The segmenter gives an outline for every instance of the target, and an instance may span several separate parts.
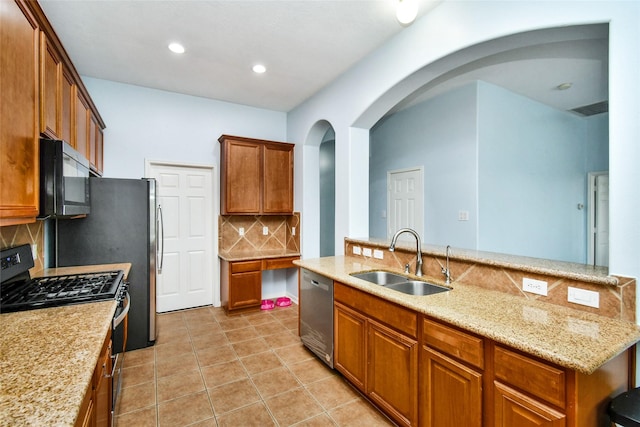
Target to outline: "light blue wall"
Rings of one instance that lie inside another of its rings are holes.
[[[483,250],[582,263],[586,262],[586,209],[578,209],[578,204],[586,205],[587,171],[587,120],[571,113],[556,110],[493,85],[481,82],[479,86],[479,212],[479,247]]]
[[[578,210],[578,204],[586,205],[586,174],[594,170],[607,170],[609,163],[602,158],[608,149],[608,118],[582,118],[570,113],[556,110],[491,84],[477,81],[390,116],[371,130],[370,166],[370,230],[373,237],[386,238],[386,220],[380,213],[386,209],[387,191],[387,171],[415,166],[425,166],[425,223],[424,242],[429,243],[584,263],[586,259],[586,209]],[[458,221],[459,210],[469,211],[469,221]]]
[[[454,90],[391,116],[375,126],[370,133],[370,162],[369,175],[370,191],[369,228],[371,237],[387,238],[387,221],[381,214],[387,207],[387,172],[418,166],[424,166],[424,234],[423,239],[424,243],[470,248],[476,248],[476,184],[477,178],[476,155],[476,84],[470,84]],[[469,221],[458,221],[458,210],[469,211]]]
[[[335,135],[332,129],[327,132],[329,138],[322,142],[319,149],[320,161],[320,237],[320,256],[333,256],[335,253],[335,152]]]
[[[286,141],[286,114],[278,112],[209,99],[153,89],[93,78],[82,77],[106,125],[104,151],[105,177],[138,178],[144,176],[145,159],[209,165],[219,166],[219,144],[217,140],[221,134],[227,134],[282,141]]]

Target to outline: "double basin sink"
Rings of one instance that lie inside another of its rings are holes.
[[[351,274],[351,276],[360,279],[385,287],[385,288],[411,295],[420,296],[430,295],[448,291],[451,289],[446,287],[419,280],[414,280],[406,276],[385,271],[379,270]]]

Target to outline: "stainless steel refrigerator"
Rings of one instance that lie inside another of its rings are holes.
[[[154,345],[157,333],[156,308],[156,277],[161,272],[162,240],[161,207],[157,204],[156,191],[156,183],[154,179],[132,179],[90,178],[90,193],[91,201],[90,214],[85,218],[56,220],[56,252],[57,266],[115,263],[132,263],[128,278],[131,301],[128,324],[127,351],[133,350]]]

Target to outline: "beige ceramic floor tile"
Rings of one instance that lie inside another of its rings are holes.
[[[122,370],[122,387],[128,387],[136,385],[155,380],[155,363],[151,362],[145,364],[129,367],[125,364]]]
[[[273,352],[269,351],[268,352],[260,353],[240,359],[250,375],[254,375],[263,372],[278,368],[283,366],[279,359]]]
[[[198,362],[201,367],[208,366],[216,364],[235,360],[237,357],[235,352],[229,344],[224,346],[216,346],[202,349],[196,351]]]
[[[218,425],[221,427],[237,427],[241,426],[246,427],[263,427],[274,426],[275,424],[270,414],[263,403],[259,402],[226,414],[222,415],[218,417]]]
[[[184,426],[213,417],[213,412],[206,392],[203,391],[199,393],[186,396],[158,404],[158,409],[159,427]]]
[[[190,353],[177,356],[177,357],[163,359],[156,361],[156,374],[158,378],[180,374],[188,372],[198,368],[198,364],[194,353]]]
[[[332,410],[328,413],[338,426],[345,427],[367,426],[374,427],[393,426],[394,424],[374,408],[367,402],[363,400],[357,400]]]
[[[195,351],[201,350],[210,349],[209,348],[222,346],[230,344],[226,336],[223,332],[218,332],[216,333],[209,333],[197,336],[192,338],[192,345]]]
[[[125,414],[129,412],[136,411],[147,407],[156,405],[155,382],[148,382],[145,383],[121,389],[121,394],[119,408],[120,414]]]
[[[202,367],[201,371],[207,388],[211,388],[232,382],[247,379],[247,374],[242,364],[237,360],[233,360],[233,361]]]
[[[267,405],[273,415],[280,426],[290,426],[301,421],[311,418],[323,412],[322,408],[305,389],[300,388],[273,397],[266,400]]]
[[[115,421],[114,423],[115,427],[127,427],[131,426],[142,427],[156,427],[157,425],[156,406],[152,406],[137,411],[131,412],[121,415],[115,417]]]
[[[217,387],[208,390],[214,409],[216,414],[223,414],[234,410],[260,401],[260,396],[250,380],[248,379],[227,384]]]
[[[125,355],[124,362],[126,367],[131,367],[148,363],[152,363],[155,362],[155,347],[147,347],[147,348],[130,351],[123,354]]]
[[[254,327],[250,326],[248,327],[226,331],[225,333],[228,339],[231,343],[235,343],[248,340],[255,339],[259,337]]]
[[[313,418],[294,424],[294,427],[327,427],[336,426],[335,422],[325,413],[321,414],[313,417]]]
[[[268,351],[269,347],[266,341],[262,338],[257,338],[246,341],[239,342],[231,344],[238,357],[244,357],[263,352]]]
[[[277,348],[273,350],[278,356],[286,365],[290,365],[302,362],[307,360],[314,359],[315,355],[306,348],[301,343],[297,342],[297,343],[283,347]]]
[[[330,410],[349,402],[360,399],[361,397],[342,377],[335,375],[313,383],[307,386],[307,389],[322,406],[326,410]]]
[[[293,374],[286,368],[282,367],[252,376],[253,382],[261,395],[263,399],[285,392],[289,391],[295,388],[300,388],[301,384],[297,380]]]
[[[187,373],[160,378],[157,382],[157,399],[159,403],[187,395],[196,393],[205,390],[205,388],[200,370],[196,369]]]
[[[299,363],[288,365],[289,368],[293,373],[303,384],[307,385],[319,380],[336,375],[336,372],[331,370],[329,367],[317,359],[313,358]]]

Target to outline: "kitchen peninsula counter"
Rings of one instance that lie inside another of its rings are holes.
[[[102,346],[109,330],[117,304],[115,300],[0,314],[0,426],[44,425],[73,426],[93,376]],[[76,274],[105,271],[124,270],[126,278],[131,264],[107,264],[101,265],[57,268],[45,270],[43,276]]]
[[[377,269],[389,270],[374,259],[346,256],[337,256],[293,261],[299,266],[384,299],[507,345],[561,366],[589,375],[608,361],[626,350],[640,340],[640,327],[634,323],[610,318],[544,302],[515,296],[466,284],[452,283],[452,291],[426,296],[415,296],[402,293],[352,277],[351,273]],[[444,284],[433,279],[434,283]]]

